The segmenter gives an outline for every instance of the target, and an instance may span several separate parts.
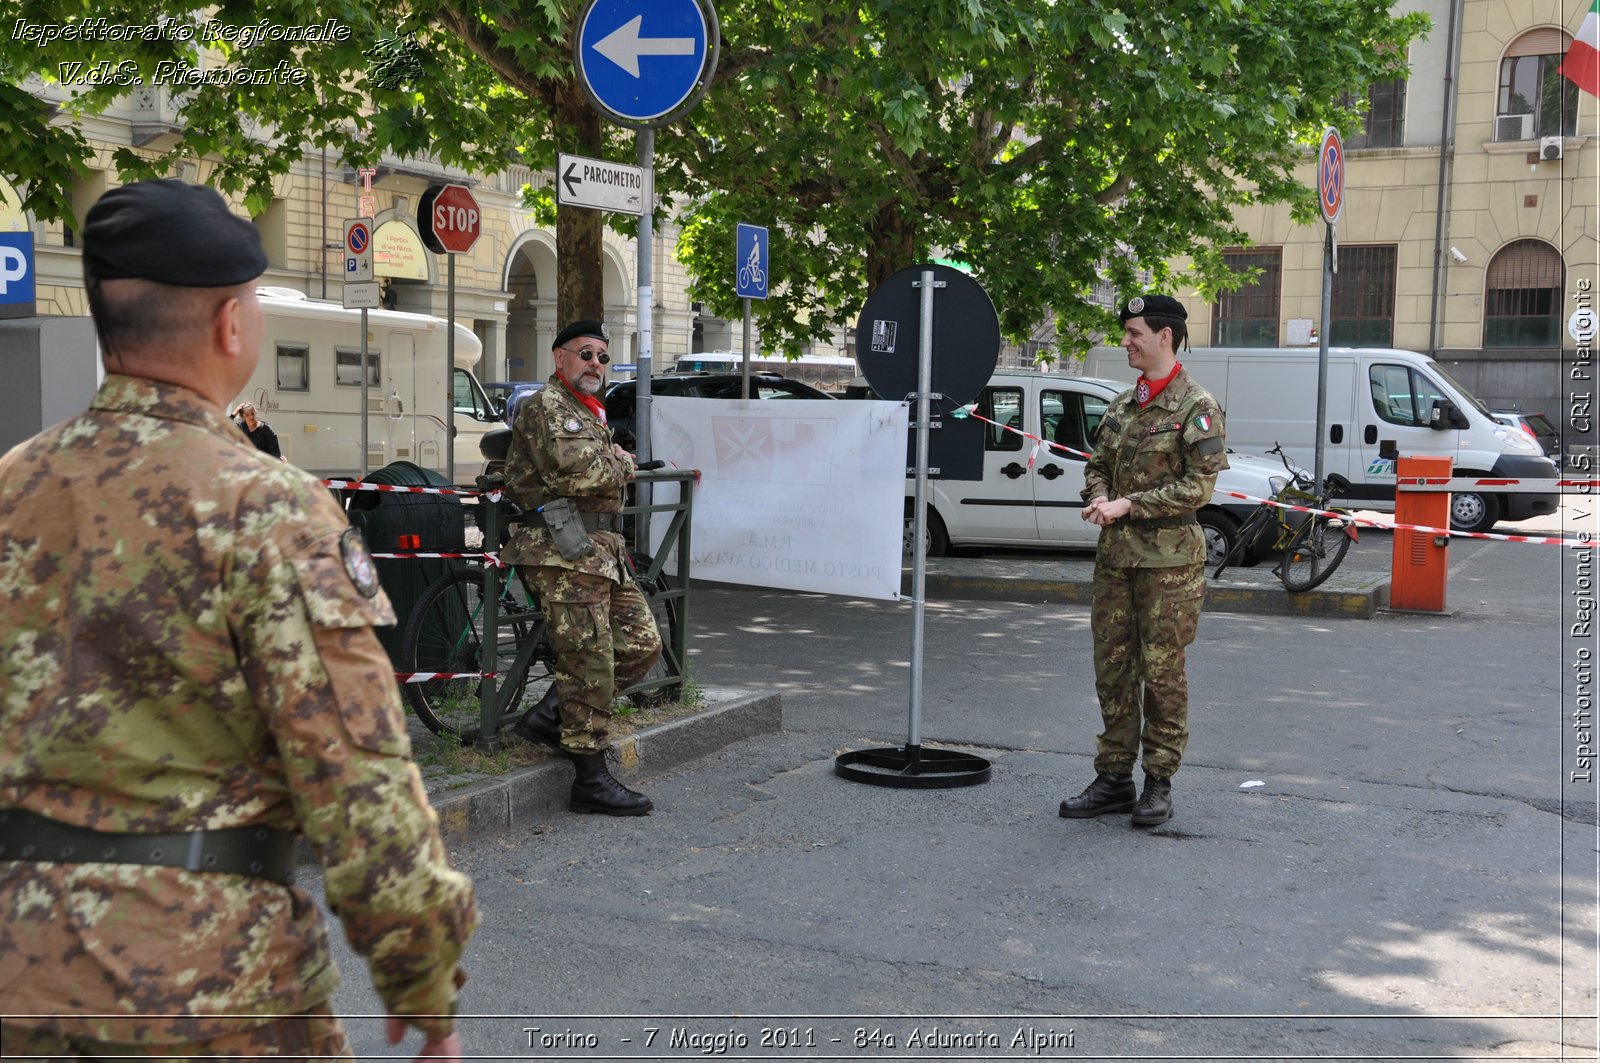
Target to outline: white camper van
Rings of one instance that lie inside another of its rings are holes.
[[[1529,437],[1494,421],[1485,406],[1432,359],[1416,352],[1379,348],[1330,348],[1324,457],[1325,473],[1339,473],[1353,484],[1349,500],[1359,508],[1393,510],[1397,455],[1451,457],[1457,476],[1545,479],[1558,475],[1555,466]],[[1226,414],[1226,442],[1233,449],[1261,454],[1279,442],[1297,464],[1310,469],[1314,463],[1319,351],[1314,348],[1195,348],[1178,355],[1185,369],[1218,399]],[[1499,520],[1522,520],[1556,511],[1560,498],[1552,483],[1551,493],[1461,492],[1451,495],[1451,524],[1460,531],[1486,531]],[[1137,378],[1122,347],[1097,347],[1089,352],[1085,373],[1130,382]]]
[[[248,385],[233,402],[250,400],[277,435],[285,458],[303,468],[324,476],[352,476],[361,470],[360,312],[332,302],[312,300],[293,288],[263,287],[257,290],[264,313],[263,353]],[[448,402],[455,401],[455,480],[467,484],[484,466],[477,442],[485,432],[504,425],[470,368],[482,357],[482,343],[469,329],[456,324],[452,381],[446,385],[446,321],[429,315],[381,310],[367,311],[368,408],[368,471],[401,459],[445,474]]]
[[[1115,381],[1063,374],[1000,372],[993,376],[970,409],[994,424],[983,423],[983,474],[981,480],[929,479],[927,555],[942,556],[951,546],[988,545],[1093,549],[1100,529],[1082,519],[1085,457],[1109,403],[1127,386]],[[1235,541],[1240,522],[1256,508],[1256,503],[1215,495],[1196,515],[1206,535],[1208,566],[1218,562]],[[1269,497],[1288,477],[1282,463],[1230,452],[1230,468],[1218,476],[1217,490]],[[1035,442],[1006,428],[1012,428],[1080,452],[1075,454],[1042,447],[1034,454]],[[907,521],[912,512],[915,479],[907,479]]]

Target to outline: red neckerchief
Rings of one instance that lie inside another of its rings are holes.
[[[597,397],[580,393],[561,373],[556,374],[572,396],[594,413],[602,425],[608,424],[604,405]]]
[[[1162,392],[1182,368],[1181,363],[1175,363],[1173,370],[1163,379],[1152,382],[1142,375],[1136,387],[1136,401],[1141,409]]]

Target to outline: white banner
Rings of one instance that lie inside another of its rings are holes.
[[[662,396],[651,398],[652,456],[703,473],[695,492],[690,536],[691,576],[697,579],[881,599],[900,598],[908,411],[901,403],[859,400],[719,400]],[[651,522],[657,550],[668,521],[659,515]],[[655,490],[670,500],[673,485],[660,485]]]

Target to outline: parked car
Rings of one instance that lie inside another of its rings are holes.
[[[527,396],[536,392],[544,386],[544,382],[506,382],[485,382],[482,386],[493,403],[499,416],[507,426],[512,424],[517,405]]]
[[[675,373],[651,377],[651,397],[663,396],[723,399],[738,399],[742,397],[741,374]],[[607,393],[605,404],[607,419],[617,443],[630,451],[636,451],[635,417],[637,397],[637,381],[629,380],[613,384]],[[767,400],[806,399],[831,399],[835,396],[807,384],[775,374],[752,373],[750,399]]]
[[[1127,387],[1118,381],[1073,375],[1002,371],[996,374],[968,409],[984,418],[982,480],[937,479],[930,481],[925,539],[927,556],[939,556],[958,546],[1004,546],[1093,549],[1100,529],[1082,520],[1085,453],[1090,450],[1100,422],[1112,400]],[[1214,565],[1234,545],[1240,524],[1258,504],[1224,494],[1215,496],[1196,514],[1206,540],[1207,565]],[[1267,498],[1288,479],[1281,462],[1229,451],[1230,468],[1218,475],[1217,490]],[[1044,449],[1034,453],[1034,442],[1017,431],[1071,448],[1067,451]],[[906,512],[909,538],[915,481],[908,478]]]
[[[1560,433],[1552,422],[1542,413],[1526,412],[1516,408],[1490,409],[1489,413],[1497,423],[1519,430],[1538,443],[1546,455],[1556,462],[1558,467],[1562,466]]]

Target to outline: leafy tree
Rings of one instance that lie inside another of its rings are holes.
[[[1238,282],[1224,268],[1219,249],[1246,241],[1231,215],[1243,203],[1288,201],[1301,221],[1315,213],[1313,191],[1291,179],[1291,170],[1327,124],[1349,123],[1337,101],[1403,72],[1405,45],[1427,24],[1422,16],[1391,17],[1385,0],[1188,0],[1149,6],[1106,0],[726,0],[718,6],[725,37],[717,88],[687,122],[686,135],[662,140],[668,186],[683,189],[692,204],[679,255],[701,279],[694,295],[728,317],[736,312],[731,275],[734,223],[769,225],[772,297],[762,308],[764,328],[798,341],[853,322],[867,292],[896,270],[939,253],[967,263],[992,297],[1008,335],[1022,336],[1053,311],[1061,335],[1081,343],[1113,322],[1086,301],[1102,274],[1120,291],[1131,290],[1141,269],[1170,288],[1169,258],[1192,255],[1196,282],[1208,293]]]
[[[1404,72],[1405,45],[1426,25],[1422,15],[1393,17],[1382,0],[1188,0],[1151,6],[1094,0],[721,0],[722,64],[704,104],[657,138],[657,189],[673,197],[685,225],[678,253],[700,279],[694,295],[731,318],[738,310],[731,283],[734,223],[753,222],[771,229],[772,298],[759,307],[763,332],[791,348],[853,321],[868,291],[897,269],[939,253],[970,263],[1015,336],[1053,312],[1069,344],[1110,324],[1086,299],[1102,277],[1124,291],[1147,269],[1160,287],[1176,284],[1168,260],[1187,255],[1204,293],[1232,284],[1219,250],[1245,241],[1231,214],[1249,202],[1291,202],[1299,220],[1312,217],[1314,196],[1290,175],[1325,124],[1348,122],[1337,101]],[[129,175],[166,172],[173,154],[213,154],[222,161],[218,183],[262,206],[272,179],[304,151],[326,148],[353,164],[373,161],[385,150],[494,171],[510,158],[550,167],[557,149],[628,159],[632,135],[601,123],[576,86],[568,46],[580,0],[419,0],[396,7],[365,0],[227,0],[214,10],[153,0],[23,0],[18,17],[41,25],[91,17],[135,25],[172,17],[195,24],[311,26],[332,18],[352,30],[349,40],[308,46],[269,40],[230,50],[229,61],[256,68],[287,62],[308,72],[301,89],[211,85],[186,97],[183,142],[149,163],[123,151],[116,161]],[[46,217],[64,217],[66,175],[86,157],[76,130],[15,87],[29,72],[57,76],[60,62],[132,61],[148,82],[162,60],[191,63],[193,46],[166,36],[139,42],[30,41],[13,33],[0,43],[0,171],[26,183],[28,208]],[[599,215],[563,209],[557,213],[561,316],[599,313]],[[125,87],[109,85],[86,89],[65,108],[67,118],[100,110]],[[240,135],[241,128],[273,131],[272,151]]]
[[[179,158],[215,158],[218,164],[212,182],[259,212],[272,200],[272,183],[299,159],[324,149],[350,166],[375,164],[385,151],[493,173],[518,159],[536,167],[553,167],[557,149],[592,154],[621,151],[576,88],[564,40],[580,0],[537,0],[524,4],[384,4],[366,0],[229,0],[217,5],[156,0],[23,0],[0,45],[0,173],[24,186],[24,207],[42,218],[74,222],[69,193],[72,174],[85,171],[92,151],[80,128],[84,118],[101,112],[137,82],[182,88],[181,74],[198,66],[201,44],[222,50],[225,68],[290,71],[289,79],[266,85],[209,82],[192,86],[179,98],[180,139],[154,155],[121,148],[113,160],[124,179],[165,176]],[[600,218],[593,212],[546,205],[556,225],[561,271],[557,301],[563,319],[602,314]],[[74,72],[99,75],[76,85],[57,115],[22,84],[31,73],[66,84]],[[332,27],[335,32],[312,42],[281,38],[273,28]],[[132,36],[116,27],[152,27]],[[55,33],[74,23],[74,34]]]

